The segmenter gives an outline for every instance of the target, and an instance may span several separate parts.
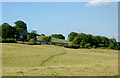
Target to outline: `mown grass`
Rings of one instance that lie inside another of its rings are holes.
[[[114,76],[118,74],[118,52],[117,50],[101,49],[72,49],[61,47],[50,45],[29,45],[10,43],[2,43],[2,57],[3,71],[2,69],[3,76],[42,76]],[[43,65],[42,63],[45,61],[45,62]]]

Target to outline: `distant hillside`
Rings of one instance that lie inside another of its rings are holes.
[[[63,43],[67,43],[71,44],[72,43],[68,40],[59,39],[52,37],[52,42],[56,42]],[[40,40],[45,36],[37,36],[37,40],[38,40],[42,41]]]

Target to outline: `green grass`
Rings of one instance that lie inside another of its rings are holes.
[[[71,44],[71,42],[69,40],[59,39],[52,37],[52,42],[56,42],[63,43],[67,43]],[[44,36],[37,36],[37,40],[40,40],[41,41]]]
[[[72,49],[61,47],[56,46],[52,45],[29,45],[10,43],[2,43],[2,75],[5,76],[113,76],[118,75],[118,54],[117,50],[101,49]]]

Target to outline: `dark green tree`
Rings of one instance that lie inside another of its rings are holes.
[[[36,33],[32,32],[28,35],[27,36],[28,41],[29,40],[32,39],[36,40]]]
[[[68,39],[69,41],[73,41],[74,39],[78,34],[79,33],[71,32],[72,33],[68,34]]]
[[[15,27],[15,28],[17,36],[20,36],[16,38],[18,39],[16,40],[19,40],[26,41],[27,39],[27,24],[22,21],[16,21],[15,23],[14,21]]]
[[[56,38],[61,39],[65,39],[65,37],[61,34],[53,34],[50,36]]]
[[[15,38],[14,35],[14,28],[7,23],[3,23],[0,27],[0,31],[2,31],[2,35],[1,33],[2,37],[2,38],[6,39],[7,38]]]

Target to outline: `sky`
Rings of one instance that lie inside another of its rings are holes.
[[[113,37],[117,39],[118,33],[118,3],[116,2],[93,2],[89,1],[91,2],[2,2],[2,23],[8,23],[13,26],[14,26],[14,22],[19,20],[24,21],[27,25],[28,32],[31,32],[32,29],[36,30],[38,34],[44,34],[50,36],[48,35],[55,34],[63,34],[66,38],[67,39],[68,34],[71,32],[84,33],[88,34],[105,36],[110,38],[114,38]]]

